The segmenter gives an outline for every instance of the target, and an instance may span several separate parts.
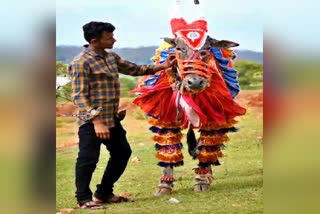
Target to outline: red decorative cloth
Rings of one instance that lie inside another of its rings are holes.
[[[169,83],[169,78],[167,73],[162,73],[156,85],[152,87],[143,87],[139,89],[136,89],[132,92],[138,92],[143,94],[134,99],[133,103],[137,105],[146,113],[148,113],[162,121],[170,123],[168,122],[177,121],[178,110],[177,103],[176,105],[177,96],[181,96],[185,101],[198,115],[200,119],[200,126],[209,122],[213,122],[220,125],[227,124],[227,121],[237,116],[243,115],[246,113],[246,109],[237,104],[232,98],[222,77],[217,73],[212,76],[210,86],[203,91],[196,94],[180,94],[178,90],[173,91]],[[183,114],[181,124],[185,129],[188,125],[188,119],[187,115],[184,111]],[[198,126],[193,128],[199,128]]]

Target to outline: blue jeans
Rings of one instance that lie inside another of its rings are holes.
[[[100,150],[101,143],[105,145],[110,155],[110,157],[106,167],[100,184],[97,185],[96,192],[93,194],[98,198],[103,200],[113,195],[113,188],[114,184],[120,177],[123,173],[126,167],[132,152],[126,138],[126,132],[117,120],[115,127],[110,128],[110,139],[106,140],[103,140],[97,137],[92,123],[85,124],[79,127],[79,151],[75,169],[76,171],[76,197],[78,202],[84,202],[92,200],[92,192],[89,187],[93,173],[99,160]]]

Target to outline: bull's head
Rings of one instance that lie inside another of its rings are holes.
[[[210,85],[211,76],[215,73],[220,73],[215,59],[210,51],[210,47],[223,48],[228,48],[240,45],[237,43],[225,40],[217,40],[208,36],[205,43],[200,50],[194,50],[188,46],[184,39],[179,37],[175,38],[164,38],[164,41],[176,47],[175,56],[177,60],[177,66],[173,68],[173,71],[176,75],[179,90],[183,93],[197,93],[203,90]]]

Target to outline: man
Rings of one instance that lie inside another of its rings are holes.
[[[135,76],[140,75],[154,74],[156,72],[171,67],[177,60],[171,59],[160,65],[137,65],[123,59],[113,52],[106,52],[105,49],[112,49],[113,45],[116,41],[113,32],[115,28],[112,24],[101,22],[91,22],[83,25],[84,37],[89,44],[84,46],[84,50],[70,63],[69,70],[72,81],[72,97],[79,110],[79,129],[79,151],[76,166],[76,196],[79,208],[88,209],[100,209],[104,207],[100,203],[107,202],[120,202],[129,201],[129,199],[119,196],[113,195],[113,186],[123,173],[127,165],[128,160],[131,154],[131,149],[126,138],[126,132],[121,125],[118,116],[118,111],[120,91],[119,73]],[[110,154],[110,158],[107,165],[100,183],[98,186],[92,199],[92,193],[89,187],[92,176],[99,158],[101,142],[105,145]]]

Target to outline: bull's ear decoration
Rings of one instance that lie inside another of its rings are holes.
[[[207,22],[204,20],[196,20],[189,24],[182,18],[173,18],[170,23],[171,25],[172,33],[176,36],[174,37],[179,37],[183,39],[191,49],[195,50],[199,50],[204,44],[206,40],[207,34]]]

